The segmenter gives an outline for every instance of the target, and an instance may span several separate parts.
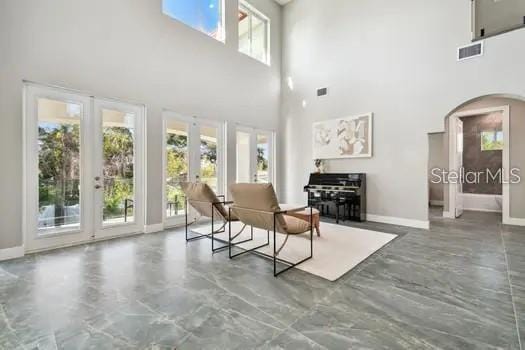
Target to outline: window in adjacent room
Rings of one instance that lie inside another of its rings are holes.
[[[204,33],[218,40],[223,41],[225,37],[224,32],[223,7],[223,0],[163,0],[163,13],[170,17]]]
[[[488,151],[503,150],[503,132],[501,131],[485,131],[481,132],[481,150],[484,151]]]
[[[269,34],[270,20],[260,12],[247,3],[241,1],[239,4],[239,11],[238,15],[239,25],[239,51],[252,57],[266,64],[270,65],[270,52],[269,48],[270,40]]]

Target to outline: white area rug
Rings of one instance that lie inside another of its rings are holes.
[[[321,223],[321,237],[317,236],[314,230],[313,253],[313,258],[301,264],[296,268],[331,281],[335,281],[398,236],[397,235],[326,223]],[[309,233],[298,236],[290,236],[289,240],[280,254],[280,258],[294,262],[300,261],[309,255],[310,244]],[[254,228],[254,240],[239,246],[245,249],[249,249],[266,243],[268,232]],[[259,249],[259,251],[268,254],[273,254],[273,233],[270,233],[270,246]],[[235,241],[240,241],[250,238],[250,228],[248,227]],[[232,223],[232,236],[241,229],[241,223]],[[279,248],[286,235],[277,234],[277,248]],[[210,231],[210,225],[194,230],[201,233],[206,233]],[[218,239],[228,240],[228,232],[215,235]]]

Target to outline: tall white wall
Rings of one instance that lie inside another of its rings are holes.
[[[456,47],[468,44],[472,38],[470,0],[332,0],[328,1],[308,0],[295,0],[286,6],[283,15],[283,81],[290,77],[294,83],[293,92],[283,83],[282,138],[282,168],[285,181],[282,189],[287,202],[306,201],[301,185],[307,183],[309,171],[313,170],[311,139],[311,124],[316,121],[369,112],[375,112],[374,145],[374,157],[370,159],[329,161],[328,167],[332,171],[368,173],[368,212],[376,215],[424,221],[428,220],[428,188],[427,173],[428,151],[428,132],[444,131],[444,118],[452,110],[464,102],[476,97],[496,93],[505,93],[525,96],[525,30],[519,30],[488,39],[485,46],[485,54],[482,58],[460,62],[456,61]],[[329,87],[328,97],[318,98],[314,95],[318,87]]]
[[[280,105],[280,41],[281,7],[272,0],[255,0],[249,1],[271,19],[272,37],[272,63],[271,68],[237,52],[237,0],[226,0],[226,44],[221,43],[162,14],[160,0],[96,0],[82,1],[60,0],[0,0],[0,165],[0,249],[22,245],[22,101],[23,79],[82,90],[103,97],[110,97],[144,103],[147,107],[147,225],[162,222],[162,110],[166,108],[183,114],[217,120],[229,120],[229,135],[234,129],[235,123],[267,129],[277,129]],[[235,178],[235,156],[228,156],[228,182]],[[231,138],[228,147],[230,155],[234,154],[235,140]]]

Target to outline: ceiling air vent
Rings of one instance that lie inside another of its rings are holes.
[[[460,61],[473,58],[478,57],[483,55],[483,42],[478,42],[473,44],[458,48],[458,61]]]

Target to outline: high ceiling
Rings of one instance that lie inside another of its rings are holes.
[[[292,0],[275,0],[276,2],[282,5],[284,5],[290,2]]]

